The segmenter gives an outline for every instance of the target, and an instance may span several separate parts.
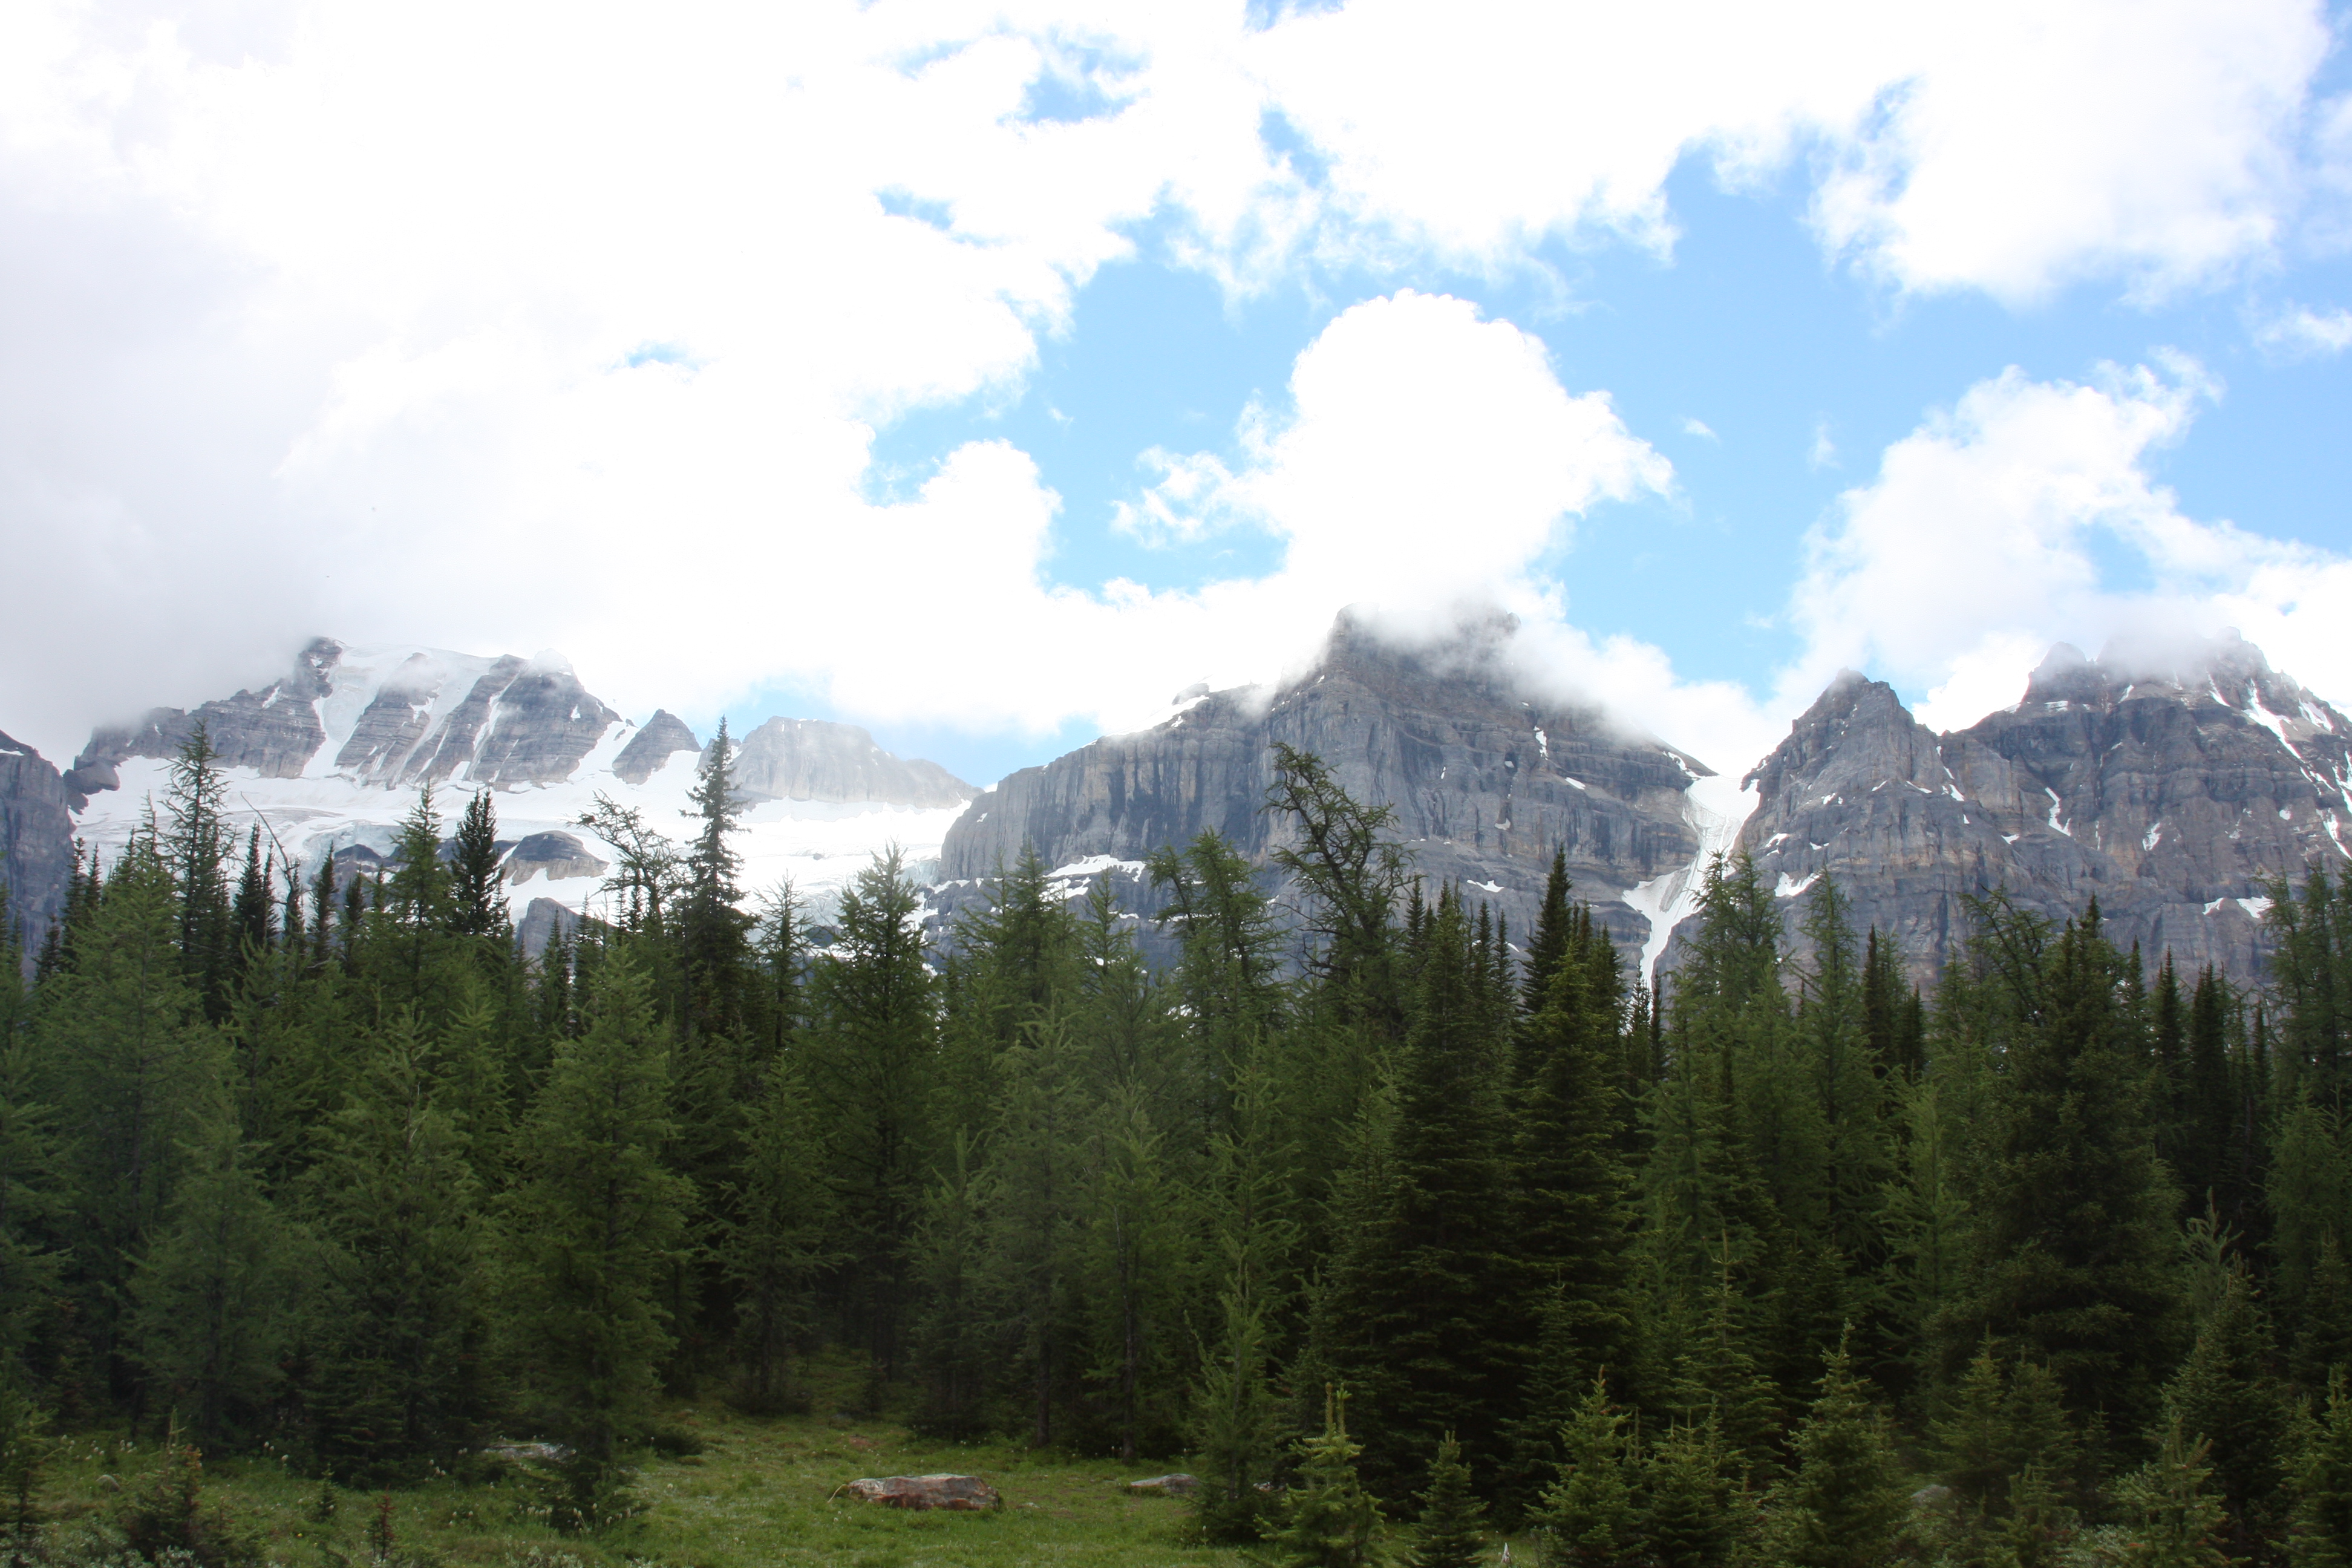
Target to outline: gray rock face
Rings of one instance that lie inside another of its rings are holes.
[[[0,886],[7,889],[10,914],[33,945],[61,913],[73,864],[73,831],[69,807],[73,798],[58,771],[32,748],[0,732]]]
[[[552,783],[568,777],[620,717],[586,691],[560,659],[497,658],[451,703],[444,689],[454,678],[443,661],[419,651],[384,678],[366,701],[332,760],[335,770],[365,784],[397,788],[453,780],[509,786]],[[346,679],[343,645],[321,637],[306,647],[288,678],[190,710],[159,707],[132,727],[97,730],[65,780],[79,797],[120,787],[120,763],[131,757],[170,759],[201,719],[223,767],[253,769],[268,778],[301,776],[329,739],[320,706]]]
[[[1897,936],[1916,973],[1932,974],[1968,934],[1964,897],[2004,887],[2019,903],[2059,918],[2077,912],[2095,895],[2115,941],[2193,966],[2211,962],[2242,976],[2260,973],[2259,917],[2268,879],[2346,862],[2345,832],[2352,827],[2352,721],[2267,665],[2259,650],[2231,635],[2160,668],[2113,654],[2095,662],[2062,644],[2032,676],[2023,701],[1958,732],[1937,736],[1916,722],[1885,685],[1843,673],[1750,776],[1761,798],[1739,841],[1787,900],[1792,930],[1805,889],[1827,871],[1853,899],[1855,923]]]
[[[97,729],[66,776],[67,786],[81,797],[119,787],[119,763],[131,757],[166,758],[175,756],[199,720],[205,723],[207,737],[224,766],[250,768],[269,778],[299,777],[327,739],[317,701],[332,691],[334,671],[343,651],[341,645],[321,637],[305,647],[289,676],[256,690],[240,690],[232,698],[206,702],[191,710],[158,707],[130,729]]]
[[[1564,847],[1579,895],[1623,940],[1647,936],[1647,917],[1616,900],[1628,889],[1686,865],[1699,843],[1685,811],[1687,787],[1705,767],[1657,742],[1616,732],[1597,709],[1563,707],[1517,692],[1499,658],[1500,625],[1431,654],[1397,651],[1342,616],[1313,672],[1272,697],[1249,689],[1206,694],[1175,718],[1141,733],[1105,738],[1044,766],[1022,770],[975,799],[946,837],[941,873],[957,883],[938,896],[950,909],[979,893],[969,890],[1032,845],[1051,868],[1088,861],[1133,862],[1213,826],[1259,865],[1292,833],[1291,823],[1260,810],[1272,780],[1271,748],[1277,741],[1321,756],[1355,799],[1390,808],[1424,879],[1495,905],[1519,934],[1529,931],[1555,847]],[[1152,899],[1129,877],[1128,906],[1154,913]]]
[[[863,727],[837,722],[773,717],[741,738],[733,771],[738,793],[748,801],[783,800],[885,804],[929,808],[953,806],[973,799],[975,790],[929,760],[899,758],[879,747]]]
[[[666,710],[657,710],[650,721],[632,737],[613,763],[614,774],[634,786],[643,784],[676,753],[681,751],[701,752],[703,747],[686,724]]]

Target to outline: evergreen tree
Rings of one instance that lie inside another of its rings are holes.
[[[317,1159],[306,1181],[327,1244],[326,1339],[314,1399],[320,1458],[331,1473],[358,1487],[411,1480],[456,1459],[488,1410],[478,1370],[485,1332],[480,1275],[479,1184],[470,1162],[467,1128],[447,1108],[446,1065],[437,1061],[413,1013],[401,1009],[363,1043],[364,1064],[342,1105],[319,1127]]]
[[[1653,1448],[1641,1471],[1642,1538],[1660,1568],[1717,1568],[1731,1560],[1742,1538],[1742,1500],[1733,1492],[1726,1474],[1727,1458],[1716,1426],[1676,1423]]]
[[[280,1353],[297,1321],[305,1270],[296,1237],[263,1192],[247,1163],[243,1144],[223,1105],[200,1131],[165,1219],[132,1281],[140,1358],[167,1393],[173,1407],[189,1415],[197,1436],[215,1442],[254,1426],[262,1400],[274,1389]]]
[[[1276,1562],[1287,1568],[1368,1568],[1381,1560],[1376,1545],[1381,1524],[1381,1507],[1359,1482],[1355,1464],[1361,1448],[1349,1438],[1346,1422],[1347,1394],[1326,1388],[1324,1430],[1319,1436],[1303,1439],[1297,1444],[1299,1480],[1286,1498],[1284,1523],[1268,1540]]]
[[[503,891],[502,857],[491,790],[484,785],[469,796],[456,836],[454,857],[450,862],[452,928],[462,935],[505,940],[509,931],[508,901]]]
[[[751,939],[754,919],[742,909],[741,858],[730,840],[741,830],[742,805],[733,782],[734,746],[724,717],[706,751],[685,814],[698,824],[685,861],[685,900],[679,930],[688,986],[688,1029],[724,1033],[741,1030],[748,1021],[749,986],[753,970]]]
[[[804,1087],[788,1061],[772,1063],[763,1094],[743,1110],[746,1121],[737,1193],[720,1250],[725,1278],[737,1292],[736,1332],[743,1366],[739,1403],[756,1414],[789,1408],[796,1402],[788,1363],[793,1346],[814,1326],[814,1294],[818,1273],[833,1260],[824,1245],[834,1203],[824,1181],[824,1150]]]
[[[1433,913],[1414,987],[1411,1030],[1396,1068],[1393,1112],[1384,1122],[1385,1193],[1362,1226],[1344,1228],[1317,1310],[1316,1338],[1323,1358],[1360,1393],[1372,1425],[1365,1467],[1377,1487],[1392,1494],[1420,1467],[1413,1450],[1507,1405],[1523,1366],[1514,1352],[1527,1286],[1511,1223],[1511,1185],[1498,1042],[1482,1036],[1471,935],[1464,911],[1449,893]],[[1499,1446],[1487,1425],[1472,1451],[1492,1465]]]
[[[1865,1384],[1853,1372],[1848,1346],[1842,1344],[1830,1355],[1816,1400],[1792,1437],[1796,1471],[1774,1489],[1767,1502],[1764,1527],[1769,1560],[1799,1568],[1858,1568],[1891,1562],[1908,1509],[1908,1493],[1883,1414],[1871,1403]]]
[[[907,1313],[907,1261],[926,1185],[939,1152],[926,1073],[937,1042],[936,982],[926,963],[926,943],[917,919],[920,899],[898,853],[882,856],[844,894],[829,961],[815,967],[809,990],[812,1021],[808,1084],[819,1116],[831,1131],[834,1189],[840,1197],[848,1275],[842,1282],[846,1331],[865,1342],[875,1395],[893,1372]]]
[[[2095,901],[2084,918],[2042,947],[2042,928],[2026,917],[1988,905],[1989,943],[1995,946],[2017,1014],[1995,1113],[1996,1139],[1980,1194],[1975,1283],[1969,1299],[1943,1317],[1948,1337],[1965,1328],[1971,1344],[1986,1331],[2022,1346],[2061,1379],[2074,1412],[2106,1411],[2109,1421],[2126,1432],[2154,1415],[2158,1373],[2178,1340],[2170,1223],[2177,1200],[2158,1160],[2133,1062],[2118,955],[2099,933]]]
[[[1484,1557],[1481,1524],[1484,1507],[1472,1492],[1470,1472],[1462,1460],[1459,1442],[1449,1432],[1438,1446],[1430,1468],[1430,1480],[1422,1495],[1422,1506],[1414,1544],[1408,1560],[1411,1568],[1476,1568]]]
[[[2242,1543],[2265,1530],[2270,1503],[2279,1487],[2287,1412],[2273,1374],[2275,1348],[2267,1316],[2244,1269],[2229,1271],[2221,1300],[2204,1318],[2190,1353],[2164,1392],[2164,1420],[2193,1440],[2209,1442],[2213,1492],[2233,1522]]]
[[[2324,1405],[2304,1423],[2291,1475],[2292,1522],[2286,1544],[2289,1559],[2298,1568],[2342,1568],[2352,1563],[2352,1396],[2347,1396],[2345,1375],[2340,1371],[2333,1379]]]
[[[184,973],[196,989],[208,1016],[216,1017],[226,1005],[234,950],[226,869],[229,843],[225,817],[227,787],[209,740],[207,723],[199,718],[179,748],[169,773],[166,798],[168,826],[158,845],[162,862],[177,890],[177,947]]]
[[[1336,783],[1323,759],[1276,742],[1267,809],[1287,818],[1298,847],[1277,845],[1270,858],[1304,889],[1309,927],[1318,940],[1308,962],[1342,1016],[1391,1040],[1404,1032],[1408,999],[1396,962],[1391,926],[1408,879],[1406,851],[1391,837],[1393,814],[1388,807],[1369,808],[1355,801]]]
[[[1537,1523],[1564,1561],[1581,1568],[1613,1568],[1637,1561],[1640,1521],[1633,1485],[1633,1456],[1622,1429],[1628,1417],[1610,1402],[1605,1375],[1598,1375],[1560,1435],[1562,1453],[1556,1482],[1545,1491]]]
[[[2209,1489],[2208,1443],[2189,1440],[2176,1423],[2167,1428],[2155,1458],[2119,1482],[2115,1493],[2130,1523],[2122,1559],[2133,1568],[2219,1568],[2229,1560],[2218,1542],[2226,1521],[2222,1504]]]
[[[522,1182],[509,1199],[508,1329],[516,1365],[552,1429],[574,1453],[555,1519],[561,1527],[594,1528],[625,1511],[624,1449],[646,1431],[658,1368],[672,1347],[663,1287],[677,1260],[690,1190],[661,1158],[675,1131],[667,1115],[669,1058],[644,967],[625,944],[599,965],[588,997],[586,1031],[559,1046],[523,1134]]]

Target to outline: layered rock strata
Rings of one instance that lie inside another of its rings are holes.
[[[1855,922],[1897,937],[1916,973],[1929,976],[1955,953],[1971,926],[1967,900],[2003,888],[2017,903],[2063,920],[2096,897],[2114,940],[2191,966],[2212,963],[2245,978],[2261,970],[2261,918],[2274,880],[2347,862],[2345,832],[2352,826],[2352,721],[2269,666],[2259,650],[2231,634],[2160,665],[2115,653],[2094,661],[2063,644],[2033,672],[2021,703],[1940,737],[1917,722],[1885,684],[1842,673],[1748,778],[1759,798],[1739,840],[1787,905],[1792,932],[1806,892],[1827,873],[1852,900]]]
[[[9,913],[30,945],[36,944],[61,910],[73,863],[73,826],[69,808],[74,799],[58,770],[31,747],[0,732],[0,885],[8,890]]]
[[[1097,872],[1113,875],[1130,908],[1157,911],[1139,868],[1149,853],[1213,827],[1262,867],[1274,848],[1294,843],[1294,823],[1265,809],[1276,742],[1318,755],[1356,800],[1390,809],[1432,896],[1440,884],[1495,906],[1518,933],[1529,931],[1555,849],[1564,849],[1580,893],[1619,937],[1638,942],[1649,937],[1648,916],[1622,901],[1624,892],[1687,865],[1698,848],[1686,792],[1708,770],[1684,752],[1613,727],[1597,708],[1569,705],[1520,689],[1503,654],[1507,625],[1488,626],[1438,651],[1395,649],[1343,615],[1313,670],[1283,689],[1204,692],[1156,729],[1102,739],[1043,766],[1022,770],[977,797],[946,836],[939,903],[950,911],[985,892],[982,884],[1030,846],[1071,885]]]

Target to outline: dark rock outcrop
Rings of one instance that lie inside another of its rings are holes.
[[[1793,930],[1801,896],[1826,871],[1853,901],[1855,924],[1895,935],[1923,979],[1955,953],[1969,926],[1964,899],[2002,888],[2021,905],[2063,919],[2097,897],[2111,936],[2124,947],[2137,942],[2151,961],[2168,949],[2184,966],[2215,963],[2243,977],[2260,973],[2260,916],[2271,880],[2347,861],[2344,833],[2352,826],[2352,721],[2269,667],[2259,650],[2232,635],[2161,663],[2113,652],[2095,661],[2061,644],[2032,676],[2023,700],[1958,732],[1937,736],[1916,722],[1885,685],[1843,673],[1750,776],[1761,798],[1739,841],[1788,903]]]
[[[73,827],[69,808],[73,798],[58,770],[32,748],[0,732],[0,886],[7,889],[9,912],[29,942],[35,944],[61,912],[73,866]]]
[[[783,800],[881,804],[929,808],[954,806],[971,800],[978,792],[935,763],[920,759],[902,759],[878,746],[863,727],[831,721],[772,717],[740,739],[732,775],[739,794],[748,801]]]
[[[676,753],[681,751],[701,752],[703,747],[686,724],[666,710],[657,710],[650,721],[629,740],[614,761],[613,768],[614,774],[634,786],[643,784]]]
[[[943,1510],[960,1511],[983,1511],[1003,1507],[997,1489],[980,1477],[950,1474],[861,1479],[845,1483],[837,1491],[867,1502],[911,1510]]]
[[[551,881],[583,876],[602,876],[608,868],[606,862],[590,853],[581,839],[569,832],[545,831],[528,835],[514,845],[502,864],[502,874],[507,882],[518,885],[543,873]]]
[[[1394,810],[1396,829],[1431,889],[1444,884],[1495,906],[1520,934],[1529,931],[1555,848],[1564,848],[1579,895],[1622,940],[1646,938],[1648,918],[1619,900],[1627,889],[1685,866],[1698,850],[1685,793],[1705,766],[1659,742],[1620,732],[1597,708],[1569,706],[1519,691],[1502,654],[1511,626],[1497,621],[1438,649],[1418,652],[1392,648],[1343,614],[1313,670],[1272,696],[1253,689],[1201,694],[1190,707],[1150,731],[1104,738],[1041,767],[1021,770],[974,800],[944,842],[940,904],[950,911],[982,893],[977,885],[1033,846],[1049,868],[1131,863],[1214,827],[1259,865],[1295,831],[1291,822],[1264,810],[1276,742],[1322,756],[1338,782],[1360,802]],[[1155,902],[1130,872],[1120,890],[1131,908],[1155,913]]]

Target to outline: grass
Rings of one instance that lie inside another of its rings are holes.
[[[562,1538],[520,1511],[527,1492],[514,1480],[467,1487],[449,1480],[392,1494],[396,1551],[461,1565],[527,1568],[759,1568],[802,1564],[869,1568],[1011,1568],[1017,1564],[1099,1564],[1110,1568],[1239,1564],[1239,1554],[1185,1543],[1190,1507],[1178,1500],[1129,1496],[1123,1483],[1166,1468],[1047,1455],[1003,1445],[950,1446],[914,1438],[897,1425],[815,1417],[748,1418],[712,1404],[665,1413],[703,1440],[704,1453],[678,1458],[646,1456],[636,1489],[648,1507],[631,1525],[601,1536]],[[271,1560],[298,1568],[325,1568],[324,1546],[363,1563],[365,1528],[376,1507],[375,1496],[344,1490],[329,1523],[310,1519],[320,1484],[268,1453],[205,1464],[205,1502],[225,1504],[240,1528],[260,1533]],[[68,1440],[47,1473],[43,1501],[52,1518],[106,1517],[121,1502],[101,1476],[131,1491],[157,1461],[159,1447],[87,1435]],[[1005,1507],[993,1513],[916,1512],[830,1498],[835,1487],[856,1477],[941,1472],[978,1473],[1000,1489]]]

